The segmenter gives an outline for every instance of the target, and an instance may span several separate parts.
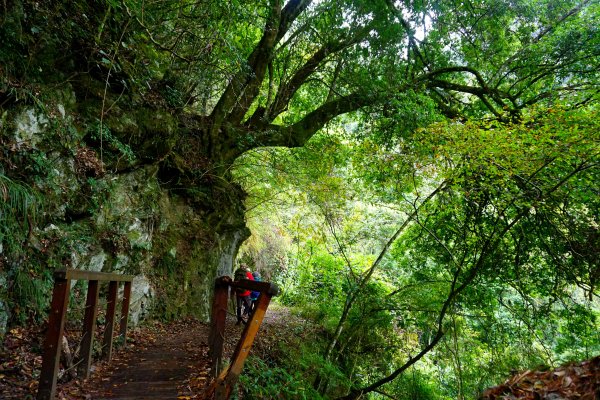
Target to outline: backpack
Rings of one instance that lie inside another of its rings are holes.
[[[253,301],[258,299],[260,292],[258,291],[252,291],[250,296]],[[253,275],[255,281],[260,282],[262,281],[260,277],[257,275],[253,274]]]
[[[235,271],[234,276],[234,281],[238,281],[243,279],[247,279],[247,276],[246,271],[241,268],[239,268]],[[236,288],[236,292],[239,294],[241,294],[247,291],[247,289],[240,288]]]

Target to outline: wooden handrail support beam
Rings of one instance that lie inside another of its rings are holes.
[[[271,296],[276,296],[279,292],[278,286],[272,283],[268,282],[263,282],[255,281],[244,279],[240,280],[231,282],[230,286],[233,288],[240,288],[259,292],[268,294]]]
[[[54,272],[54,278],[57,279],[85,280],[90,281],[94,280],[101,281],[132,282],[134,275],[125,275],[114,273],[108,273],[92,271],[81,270],[73,269],[61,269]]]
[[[50,309],[47,331],[44,344],[42,365],[38,390],[36,400],[54,400],[56,391],[56,384],[59,367],[62,340],[68,305],[71,280],[88,280],[88,290],[83,325],[83,330],[80,354],[76,362],[79,374],[85,378],[89,376],[98,303],[99,281],[109,281],[109,294],[106,319],[107,327],[105,332],[103,354],[110,359],[112,348],[114,323],[117,299],[118,284],[124,281],[124,287],[122,304],[120,332],[125,344],[130,299],[133,276],[71,269],[62,269],[54,272],[54,286]]]
[[[201,398],[210,399],[214,396],[218,400],[229,399],[233,386],[237,381],[254,340],[269,305],[271,298],[279,293],[277,285],[267,282],[259,282],[248,280],[233,281],[230,277],[224,276],[216,279],[211,319],[211,329],[209,339],[210,352],[212,361],[212,373],[215,378],[211,384],[205,391]],[[229,367],[221,372],[221,366],[227,306],[228,293],[230,289],[241,288],[260,292],[257,303],[247,323],[231,359]]]

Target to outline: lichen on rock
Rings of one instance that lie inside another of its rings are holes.
[[[24,109],[16,118],[14,122],[16,127],[14,134],[16,149],[32,148],[36,148],[43,138],[41,134],[47,127],[49,123],[49,121],[45,115],[36,111],[35,109],[31,108]]]

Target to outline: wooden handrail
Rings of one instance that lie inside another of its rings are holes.
[[[126,344],[126,338],[129,308],[133,276],[72,269],[61,269],[54,272],[54,286],[50,309],[47,331],[44,344],[42,366],[37,396],[37,400],[53,400],[55,396],[61,349],[68,304],[71,280],[88,280],[88,288],[84,318],[80,354],[76,362],[78,366],[78,372],[86,379],[89,375],[98,307],[99,281],[109,282],[109,288],[107,302],[106,325],[103,341],[103,358],[110,360],[112,355],[114,326],[117,302],[118,286],[120,282],[124,283],[119,334]]]
[[[267,282],[260,282],[243,279],[235,282],[228,276],[223,276],[216,279],[215,284],[215,293],[213,303],[211,319],[211,327],[209,342],[212,365],[212,373],[215,378],[211,384],[202,395],[202,399],[209,399],[214,396],[217,400],[229,399],[233,386],[237,381],[254,340],[266,312],[272,296],[276,296],[279,292],[277,285]],[[228,296],[230,289],[241,288],[260,292],[259,297],[232,356],[231,361],[227,369],[221,371],[221,367]]]
[[[54,272],[54,278],[57,279],[85,280],[92,281],[92,280],[103,281],[130,282],[133,280],[134,276],[132,275],[125,275],[114,273],[109,273],[92,271],[72,269],[59,269]]]
[[[229,285],[233,288],[241,288],[259,292],[268,294],[271,296],[275,296],[279,293],[279,289],[277,285],[269,282],[255,281],[250,280],[246,279],[236,281],[232,281]]]

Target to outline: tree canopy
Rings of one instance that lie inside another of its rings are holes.
[[[314,386],[328,397],[347,384],[354,387],[347,398],[383,391],[397,397],[411,382],[404,374],[417,365],[420,374],[437,364],[446,370],[451,396],[470,397],[480,394],[503,369],[540,363],[550,364],[593,355],[599,349],[593,326],[597,325],[598,302],[596,286],[598,240],[597,217],[599,142],[595,107],[570,110],[559,108],[534,111],[517,124],[483,121],[449,124],[444,121],[415,131],[402,145],[391,148],[372,142],[344,142],[318,135],[305,148],[289,152],[260,150],[241,159],[236,176],[250,193],[251,229],[264,243],[249,242],[243,250],[259,268],[282,281],[283,301],[308,310],[324,320],[328,331],[321,348],[321,365],[332,363],[350,384],[307,361],[310,368],[321,369]],[[265,262],[260,249],[276,254]],[[256,174],[259,160],[267,174]],[[277,234],[289,239],[273,240]]]
[[[161,138],[167,145],[155,150],[181,169],[225,168],[246,150],[263,146],[300,146],[335,117],[359,109],[382,135],[397,135],[434,120],[437,112],[452,118],[489,114],[502,121],[517,120],[526,107],[568,98],[572,107],[593,101],[598,91],[598,5],[591,1],[523,1],[515,2],[495,1],[463,2],[321,1],[183,2],[179,1],[147,2],[110,0],[77,5],[73,10],[60,3],[53,7],[16,2],[13,15],[5,13],[5,20],[4,43],[30,55],[20,59],[4,54],[5,70],[3,94],[11,96],[25,77],[44,76],[52,68],[64,73],[56,76],[57,82],[75,72],[79,76],[68,80],[104,97],[100,118],[101,122],[125,108],[142,106],[167,109],[178,116],[179,126],[173,139]],[[149,126],[136,143],[145,149],[166,131]],[[65,57],[45,58],[36,53],[65,51],[75,63],[63,65]],[[74,13],[66,26],[59,21],[67,11]],[[85,80],[86,75],[98,80],[96,87]]]

